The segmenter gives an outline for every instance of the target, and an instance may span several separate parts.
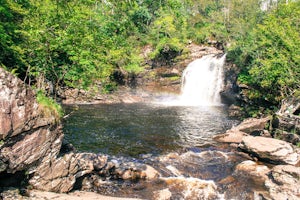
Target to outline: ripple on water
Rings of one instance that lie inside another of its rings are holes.
[[[169,106],[139,103],[135,104],[89,105],[82,105],[64,121],[64,130],[66,140],[71,143],[80,151],[85,151],[109,154],[110,156],[123,157],[127,159],[131,159],[135,162],[141,162],[149,164],[161,172],[164,178],[155,182],[119,182],[102,184],[96,190],[113,195],[127,197],[137,197],[149,199],[157,195],[166,194],[178,199],[189,199],[188,196],[201,195],[207,197],[216,195],[221,198],[219,194],[226,191],[225,199],[243,197],[238,194],[239,189],[244,191],[247,196],[253,185],[242,184],[233,175],[235,166],[244,159],[232,152],[219,148],[217,144],[212,141],[212,136],[225,131],[238,122],[228,118],[223,107],[197,107]],[[73,110],[72,106],[65,107],[67,113]],[[208,189],[205,193],[203,187]]]

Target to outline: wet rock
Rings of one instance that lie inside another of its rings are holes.
[[[196,177],[207,180],[219,180],[224,178],[228,174],[232,173],[233,167],[238,160],[243,159],[235,154],[231,153],[214,150],[209,151],[195,152],[189,151],[182,154],[176,159],[168,159],[169,156],[163,156],[159,159],[164,163],[164,167],[161,167],[162,174],[165,176],[175,176]]]
[[[7,188],[5,189],[0,194],[0,198],[3,200],[22,200],[24,199],[20,193],[19,189],[15,188]]]
[[[299,199],[300,195],[300,168],[298,167],[293,166],[289,165],[278,165],[273,168],[269,174],[269,178],[265,183],[266,186],[269,190],[270,195],[272,199],[276,200],[287,199]]]
[[[106,174],[106,176],[111,176],[115,179],[131,180],[146,179],[150,180],[155,179],[156,179],[161,176],[159,172],[152,167],[148,165],[144,164],[129,162],[118,163],[114,162],[109,162],[104,170],[101,171],[100,174]]]
[[[260,159],[265,160],[272,163],[279,164],[288,164],[295,165],[299,162],[300,158],[299,150],[289,143],[279,140],[271,138],[267,138],[259,136],[257,137],[249,136],[247,136],[243,138],[242,142],[239,146],[241,149],[259,158]]]
[[[267,166],[263,165],[260,165],[253,161],[247,160],[248,161],[244,161],[236,166],[235,171],[234,173],[239,177],[243,177],[251,179],[251,181],[255,182],[256,184],[263,185],[263,184],[268,178],[268,176],[267,176],[270,171],[270,170]]]
[[[229,176],[227,177],[226,177],[218,182],[218,184],[225,185],[227,185],[235,182],[236,180],[233,176]]]
[[[195,178],[173,177],[169,177],[171,178],[165,178],[161,179],[164,180],[168,186],[168,187],[172,194],[172,198],[177,199],[203,199],[208,200],[213,199],[217,199],[218,194],[217,189],[217,187],[213,181],[208,181]]]
[[[232,129],[227,131],[225,131],[227,132],[223,134],[219,134],[213,137],[213,139],[219,142],[230,143],[241,143],[243,138],[243,137],[248,136],[248,134],[244,132],[237,130]]]
[[[157,170],[152,167],[148,165],[144,165],[146,166],[142,169],[144,170],[141,170],[140,175],[141,178],[150,180],[158,178],[160,175],[160,174]]]

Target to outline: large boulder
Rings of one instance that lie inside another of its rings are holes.
[[[263,137],[259,136],[255,137],[251,136],[247,136],[243,138],[241,144],[240,142],[239,148],[259,158],[260,159],[273,163],[278,164],[288,164],[295,165],[299,163],[300,159],[299,149],[295,148],[292,144],[276,139]]]
[[[270,121],[270,117],[267,117],[263,118],[259,118],[261,119],[254,118],[250,118],[246,119],[236,126],[231,128],[231,129],[226,131],[226,133],[220,134],[217,135],[213,137],[213,139],[219,142],[232,143],[241,143],[244,137],[251,135],[258,135],[256,134],[262,135],[266,135],[266,130],[264,130]]]

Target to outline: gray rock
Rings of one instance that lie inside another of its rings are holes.
[[[276,117],[273,121],[273,127],[282,130],[292,133],[296,133],[296,134],[300,135],[300,115],[299,117],[300,109],[300,97],[290,97],[283,100],[282,103],[280,110],[276,113]]]

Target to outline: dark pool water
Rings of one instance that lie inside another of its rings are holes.
[[[65,106],[66,113],[72,112],[68,118],[64,121],[64,127],[65,139],[76,147],[80,151],[85,151],[120,156],[138,157],[145,154],[157,155],[175,151],[179,151],[185,148],[194,148],[213,143],[211,137],[216,134],[222,132],[238,122],[228,118],[223,107],[197,107],[175,106],[167,106],[156,104],[151,104],[137,103],[135,104],[88,105],[74,106]]]

